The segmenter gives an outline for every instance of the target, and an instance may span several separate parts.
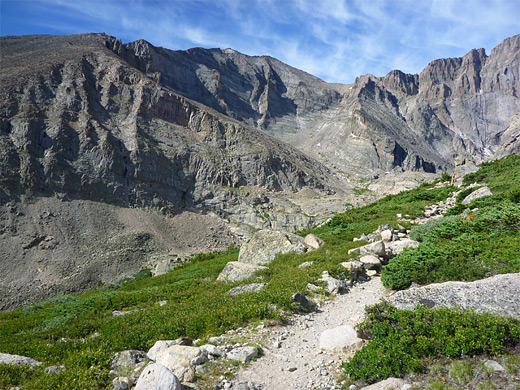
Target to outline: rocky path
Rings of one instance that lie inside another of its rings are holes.
[[[252,382],[264,389],[274,390],[291,389],[334,389],[335,382],[334,376],[346,355],[342,353],[325,352],[320,350],[319,339],[323,331],[343,325],[354,325],[360,322],[364,317],[365,307],[379,302],[385,295],[385,290],[379,277],[373,277],[370,281],[354,286],[347,294],[338,296],[333,300],[322,306],[320,312],[294,318],[293,323],[271,333],[271,345],[264,350],[264,356],[238,372],[235,381]]]

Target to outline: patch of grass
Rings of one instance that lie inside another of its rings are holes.
[[[504,319],[488,314],[479,314],[453,309],[428,309],[424,307],[418,307],[413,311],[399,310],[385,302],[367,309],[368,319],[360,325],[364,333],[372,335],[372,340],[348,362],[344,364],[344,368],[351,378],[371,383],[385,379],[391,376],[402,376],[409,372],[426,372],[425,358],[459,358],[464,355],[498,354],[503,352],[506,345],[514,345],[520,343],[520,323],[512,319]],[[464,364],[453,366],[451,373],[460,381],[468,379],[472,376]]]
[[[373,191],[367,188],[361,187],[356,187],[352,189],[352,192],[357,196],[364,195],[362,194],[372,193]]]

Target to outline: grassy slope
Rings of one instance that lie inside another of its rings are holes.
[[[348,260],[347,250],[364,243],[352,242],[352,238],[374,230],[382,223],[397,224],[397,212],[412,217],[421,215],[424,206],[444,199],[453,193],[453,187],[434,188],[430,185],[424,185],[417,189],[387,197],[374,204],[349,211],[334,218],[326,225],[302,233],[314,232],[328,243],[318,250],[302,255],[287,254],[279,257],[260,276],[270,283],[261,292],[231,297],[224,294],[232,287],[250,282],[227,284],[216,282],[216,278],[227,262],[237,259],[238,253],[234,248],[226,252],[199,256],[192,262],[159,277],[151,278],[144,275],[121,286],[107,287],[84,294],[59,297],[43,303],[0,314],[0,352],[29,356],[41,360],[45,365],[62,364],[68,368],[63,374],[45,376],[42,368],[32,369],[0,366],[0,388],[22,384],[31,389],[81,389],[110,388],[108,360],[115,352],[126,349],[148,349],[157,339],[171,339],[183,336],[198,338],[219,334],[228,329],[237,327],[251,321],[268,318],[281,318],[295,309],[290,297],[296,292],[305,292],[306,283],[314,282],[324,269],[336,275],[345,272],[338,263]],[[115,319],[111,316],[112,310],[144,309]],[[314,261],[313,266],[303,269],[296,267],[304,261]],[[168,305],[158,306],[160,300],[168,300]]]

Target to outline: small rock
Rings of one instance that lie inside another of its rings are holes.
[[[297,370],[297,367],[293,366],[292,366],[287,369],[289,372],[293,372]]]
[[[244,285],[242,286],[238,286],[231,289],[227,292],[227,295],[232,296],[240,295],[241,294],[245,293],[258,292],[264,287],[268,284],[266,283],[253,283],[251,284]]]
[[[236,360],[241,362],[242,363],[246,363],[250,361],[254,357],[258,356],[258,349],[255,347],[238,347],[240,348],[235,348],[233,349],[227,354],[227,358],[231,360]]]
[[[484,364],[485,367],[495,372],[505,371],[504,367],[497,362],[493,360],[487,360]]]
[[[305,262],[299,265],[298,268],[306,268],[313,265],[313,262],[312,261],[309,261]]]
[[[132,382],[128,377],[116,377],[112,382],[113,387],[112,390],[128,390],[131,388]]]
[[[46,375],[57,374],[61,374],[59,373],[65,372],[66,368],[64,365],[58,365],[60,366],[55,365],[53,366],[46,367],[44,371]]]
[[[376,383],[366,387],[363,387],[362,390],[392,390],[401,389],[406,383],[403,379],[391,377],[383,381]]]
[[[319,345],[321,349],[339,352],[344,351],[353,351],[358,349],[363,345],[363,340],[358,337],[355,328],[349,325],[344,325],[336,328],[325,330],[321,335],[319,341]]]
[[[373,255],[365,255],[360,258],[360,262],[363,263],[365,268],[369,270],[377,270],[381,268],[381,262],[378,257],[377,257]]]
[[[307,235],[306,235],[303,242],[307,247],[310,250],[317,249],[324,245],[326,243],[314,234],[309,234]]]
[[[214,356],[217,357],[225,357],[226,353],[223,350],[216,346],[211,344],[206,344],[200,347],[200,348],[208,353],[208,355]]]
[[[316,303],[311,300],[308,299],[304,294],[296,293],[292,296],[292,301],[300,304],[300,308],[302,311],[309,312],[315,311],[317,307]]]
[[[393,233],[392,230],[384,230],[382,231],[381,232],[381,236],[383,241],[386,242],[392,241],[392,237]]]

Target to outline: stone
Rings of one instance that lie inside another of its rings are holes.
[[[313,262],[312,261],[308,261],[306,262],[305,262],[299,265],[298,268],[305,268],[309,267],[313,265]]]
[[[328,271],[323,271],[322,275],[321,276],[320,281],[324,281],[326,283],[325,290],[330,294],[337,294],[342,293],[348,290],[346,285],[345,282],[339,279],[334,278],[329,275]]]
[[[340,263],[342,267],[343,267],[350,271],[351,279],[350,277],[351,283],[359,280],[365,273],[365,269],[363,264],[359,261],[355,260],[350,260],[352,261],[344,262]]]
[[[393,234],[392,230],[384,230],[382,231],[381,232],[381,237],[384,242],[388,242],[392,241],[392,238]]]
[[[504,367],[497,362],[493,360],[487,360],[484,364],[485,367],[490,370],[494,372],[500,372],[505,371]]]
[[[206,344],[200,347],[200,348],[205,351],[208,353],[206,354],[216,357],[225,357],[226,355],[225,351],[224,351],[220,348],[214,345],[210,344]]]
[[[189,346],[173,345],[156,355],[156,363],[163,365],[174,373],[180,381],[184,381],[184,375],[190,367],[207,361],[207,355],[205,358],[201,356],[203,352],[200,348]]]
[[[303,294],[299,293],[295,293],[292,297],[292,301],[298,303],[299,303],[300,307],[301,310],[305,312],[311,312],[316,310],[317,308],[317,304],[311,300],[310,300]]]
[[[0,353],[0,364],[15,365],[19,365],[38,366],[42,364],[42,363],[31,358],[23,356],[10,354]]]
[[[310,291],[315,292],[319,291],[322,288],[314,284],[310,283],[309,282],[306,286],[306,289]]]
[[[241,286],[238,286],[231,289],[227,292],[227,295],[234,296],[245,293],[255,292],[259,292],[261,289],[267,285],[267,283],[254,283],[245,285]]]
[[[377,257],[373,255],[365,255],[360,258],[360,262],[363,264],[365,269],[370,270],[379,270],[381,267],[381,262],[378,257]]]
[[[493,194],[489,188],[490,187],[485,186],[476,190],[471,193],[466,197],[464,199],[461,204],[468,204],[472,202],[474,200],[485,196],[489,196]]]
[[[396,256],[404,251],[404,249],[410,248],[414,248],[419,247],[420,243],[414,240],[408,238],[404,238],[399,240],[387,243],[386,245],[389,250],[390,248],[391,254],[392,256]]]
[[[255,347],[239,347],[233,349],[227,353],[227,358],[231,360],[236,360],[242,363],[246,363],[248,362],[255,357],[258,356],[258,349]]]
[[[147,353],[148,358],[152,360],[155,360],[157,355],[165,350],[169,347],[178,343],[174,340],[158,340],[150,349]]]
[[[217,281],[235,282],[244,280],[250,278],[254,276],[256,272],[266,269],[267,267],[244,263],[237,261],[231,261],[233,262],[228,262],[222,271],[218,276]]]
[[[250,382],[239,382],[234,385],[232,389],[235,390],[257,390],[257,388],[254,383]]]
[[[304,245],[306,246],[308,250],[312,250],[317,249],[321,247],[325,244],[325,242],[315,235],[311,233],[311,234],[306,235],[303,241]]]
[[[57,374],[59,374],[66,371],[66,367],[63,365],[54,365],[52,366],[46,367],[44,371],[46,375]]]
[[[347,351],[352,352],[360,348],[363,344],[363,340],[357,336],[357,333],[354,327],[350,325],[344,325],[336,328],[325,330],[321,335],[319,339],[319,347],[324,350],[338,352]]]
[[[399,378],[395,378],[391,377],[390,378],[362,388],[362,390],[400,390],[404,386],[407,384],[405,380]]]
[[[135,368],[144,366],[148,361],[146,353],[144,351],[134,350],[126,350],[117,353],[113,355],[110,361],[110,368],[122,376],[126,376],[130,372],[134,370]]]
[[[440,283],[398,291],[387,300],[399,309],[409,310],[420,304],[431,308],[446,307],[451,308],[456,307],[467,310],[474,310],[479,313],[487,312],[504,317],[512,317],[520,319],[520,301],[518,297],[520,289],[520,273],[506,274],[496,275],[489,278],[472,282],[450,282]]]
[[[283,254],[293,251],[297,253],[303,253],[307,250],[303,242],[303,238],[294,234],[268,230],[260,230],[254,234],[250,240],[241,246],[239,253],[238,261],[244,263],[258,265],[263,265],[268,264],[274,259],[277,254]]]
[[[113,379],[112,383],[113,387],[112,390],[130,390],[132,383],[131,379],[127,377],[117,377]]]
[[[138,379],[135,390],[181,390],[181,385],[178,378],[173,373],[173,372],[166,367],[160,364],[155,363],[145,367]]]

